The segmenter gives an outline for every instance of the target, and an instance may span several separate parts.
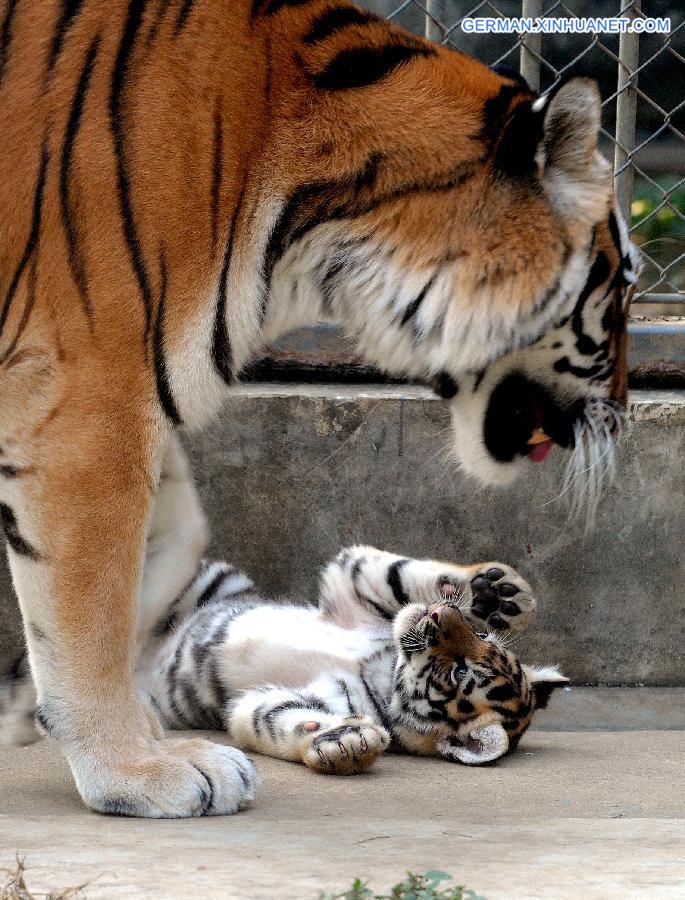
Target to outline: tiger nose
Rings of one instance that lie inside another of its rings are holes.
[[[446,606],[440,606],[431,612],[430,617],[436,624],[439,624],[441,617],[445,610]]]

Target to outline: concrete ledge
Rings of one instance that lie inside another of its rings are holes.
[[[595,532],[587,538],[582,527],[568,524],[563,503],[554,500],[560,489],[563,454],[557,453],[508,491],[483,490],[457,474],[448,458],[448,417],[445,405],[424,388],[397,386],[275,385],[259,384],[238,387],[221,419],[189,445],[214,535],[213,552],[246,568],[270,594],[314,594],[317,568],[343,545],[363,541],[402,553],[467,561],[499,558],[517,566],[536,588],[542,610],[531,632],[516,646],[522,657],[534,663],[556,662],[578,683],[685,684],[685,562],[681,544],[685,529],[685,392],[636,392],[630,397],[631,428],[622,442],[617,483],[603,497]],[[15,650],[18,639],[18,619],[6,577],[0,587],[0,658]]]

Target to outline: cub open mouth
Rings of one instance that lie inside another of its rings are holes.
[[[484,442],[489,453],[499,462],[512,462],[516,456],[525,456],[533,462],[543,462],[547,457],[555,443],[566,448],[573,445],[573,424],[582,412],[582,400],[565,409],[557,402],[548,389],[518,373],[511,373],[493,391],[489,401],[484,423]]]

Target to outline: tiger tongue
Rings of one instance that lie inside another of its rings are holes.
[[[547,439],[529,446],[528,457],[532,462],[540,462],[544,461],[552,448],[554,442],[550,439]]]

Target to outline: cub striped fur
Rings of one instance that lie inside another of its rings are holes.
[[[515,748],[537,708],[545,705],[551,689],[567,681],[554,669],[539,670],[521,664],[495,633],[520,632],[530,621],[537,604],[526,582],[507,565],[495,563],[467,566],[402,557],[359,545],[343,551],[323,570],[318,604],[263,600],[246,574],[225,563],[201,561],[193,580],[171,603],[157,604],[157,617],[140,647],[135,677],[140,694],[166,729],[224,729],[239,748],[304,763],[319,772],[350,775],[366,768],[387,748],[472,764],[488,762]],[[23,669],[5,687],[6,701],[1,727],[3,739],[26,739],[27,717],[34,712],[35,700]],[[180,514],[192,486],[173,480],[162,484],[167,512]],[[163,544],[167,555],[183,556],[188,549],[174,544],[176,529],[155,534],[156,556]],[[197,530],[206,533],[198,507]]]

